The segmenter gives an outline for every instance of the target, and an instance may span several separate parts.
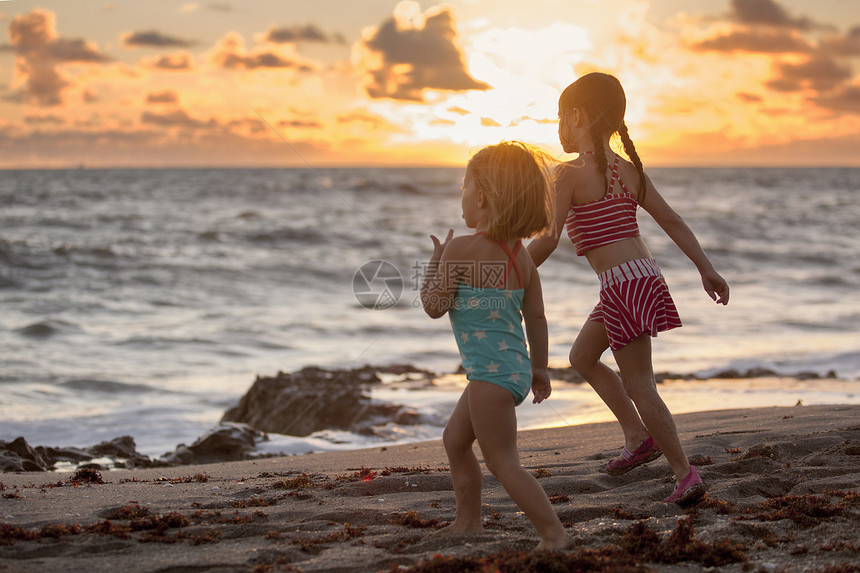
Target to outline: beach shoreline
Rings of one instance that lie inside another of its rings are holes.
[[[404,445],[200,465],[128,470],[0,474],[0,570],[45,572],[86,570],[163,571],[358,571],[419,570],[423,562],[529,559],[539,537],[484,467],[485,533],[466,540],[429,535],[455,516],[448,462],[439,440]],[[709,488],[707,500],[685,509],[661,501],[672,489],[669,467],[663,458],[623,476],[609,477],[602,468],[619,451],[620,431],[614,422],[519,432],[519,445],[523,467],[535,472],[577,545],[552,559],[595,563],[624,558],[625,539],[647,537],[655,544],[633,560],[629,570],[697,570],[718,565],[720,571],[854,571],[860,554],[855,527],[860,511],[860,405],[832,405],[713,411],[676,415],[681,440]]]

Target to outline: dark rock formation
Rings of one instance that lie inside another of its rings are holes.
[[[232,423],[222,423],[199,438],[190,446],[180,444],[174,452],[166,454],[162,459],[172,464],[198,464],[213,463],[246,459],[254,452],[258,442],[268,439],[266,435],[244,424]]]
[[[0,441],[0,471],[46,471],[54,469],[58,462],[68,462],[74,464],[82,464],[97,458],[108,458],[112,460],[113,467],[134,468],[160,467],[169,465],[165,462],[152,459],[136,451],[134,439],[129,436],[124,436],[86,448],[64,447],[60,448],[43,446],[31,447],[22,436],[11,442]]]
[[[258,377],[237,406],[227,411],[221,422],[241,422],[265,432],[297,436],[306,436],[321,430],[336,429],[377,436],[381,427],[391,422],[398,424],[415,424],[420,422],[420,415],[411,408],[370,399],[369,388],[381,382],[378,376],[379,368],[367,366],[348,370],[325,370],[311,366],[290,374],[280,372],[274,377]],[[398,367],[397,374],[404,373],[404,367]]]
[[[398,376],[411,383],[432,383],[433,373],[406,365],[392,365],[384,367],[367,366],[348,370],[327,370],[311,367],[290,374],[280,373],[274,377],[258,377],[239,404],[225,413],[220,424],[199,438],[189,446],[183,444],[156,460],[137,452],[133,437],[124,436],[86,448],[30,446],[22,436],[11,442],[0,441],[0,472],[45,471],[55,469],[58,462],[68,462],[80,468],[104,469],[161,467],[184,464],[201,464],[240,460],[253,457],[258,443],[269,438],[263,432],[302,436],[326,429],[343,430],[390,439],[396,434],[396,426],[428,423],[427,419],[411,408],[370,399],[369,387],[382,383],[377,373]],[[92,461],[98,458],[108,458],[112,462],[106,468]]]

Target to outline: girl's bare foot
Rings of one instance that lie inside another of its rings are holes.
[[[458,522],[456,520],[449,525],[442,528],[438,529],[431,534],[434,536],[462,536],[477,535],[483,533],[484,529],[482,523],[479,522],[475,524]]]
[[[569,535],[566,534],[551,538],[544,538],[535,549],[535,551],[544,551],[561,550],[569,548],[574,545],[574,540]]]

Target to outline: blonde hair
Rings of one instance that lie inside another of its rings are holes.
[[[508,141],[483,148],[470,159],[466,169],[466,176],[473,178],[478,190],[486,198],[490,215],[486,234],[489,238],[502,240],[526,238],[545,233],[554,222],[554,195],[551,168],[552,159],[544,152],[533,146],[518,141]]]

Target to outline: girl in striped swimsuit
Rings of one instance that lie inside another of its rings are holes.
[[[645,173],[624,121],[626,100],[622,86],[614,76],[591,72],[564,89],[559,101],[559,139],[566,153],[579,153],[578,158],[560,166],[556,186],[556,222],[554,235],[533,240],[527,248],[537,266],[547,259],[558,244],[561,229],[565,227],[578,255],[585,256],[602,283],[599,302],[582,328],[570,351],[570,363],[593,387],[620,422],[626,439],[621,455],[608,463],[607,472],[618,476],[665,454],[676,479],[676,489],[664,501],[685,505],[701,497],[706,489],[694,466],[690,465],[681,445],[673,417],[658,394],[651,359],[651,337],[682,324],[661,272],[639,234],[636,218],[637,206],[647,211],[699,270],[705,291],[716,303],[728,304],[729,286],[714,268],[690,229],[662,198]],[[614,154],[608,141],[617,131],[631,163]],[[607,348],[612,350],[621,376],[599,360]]]

